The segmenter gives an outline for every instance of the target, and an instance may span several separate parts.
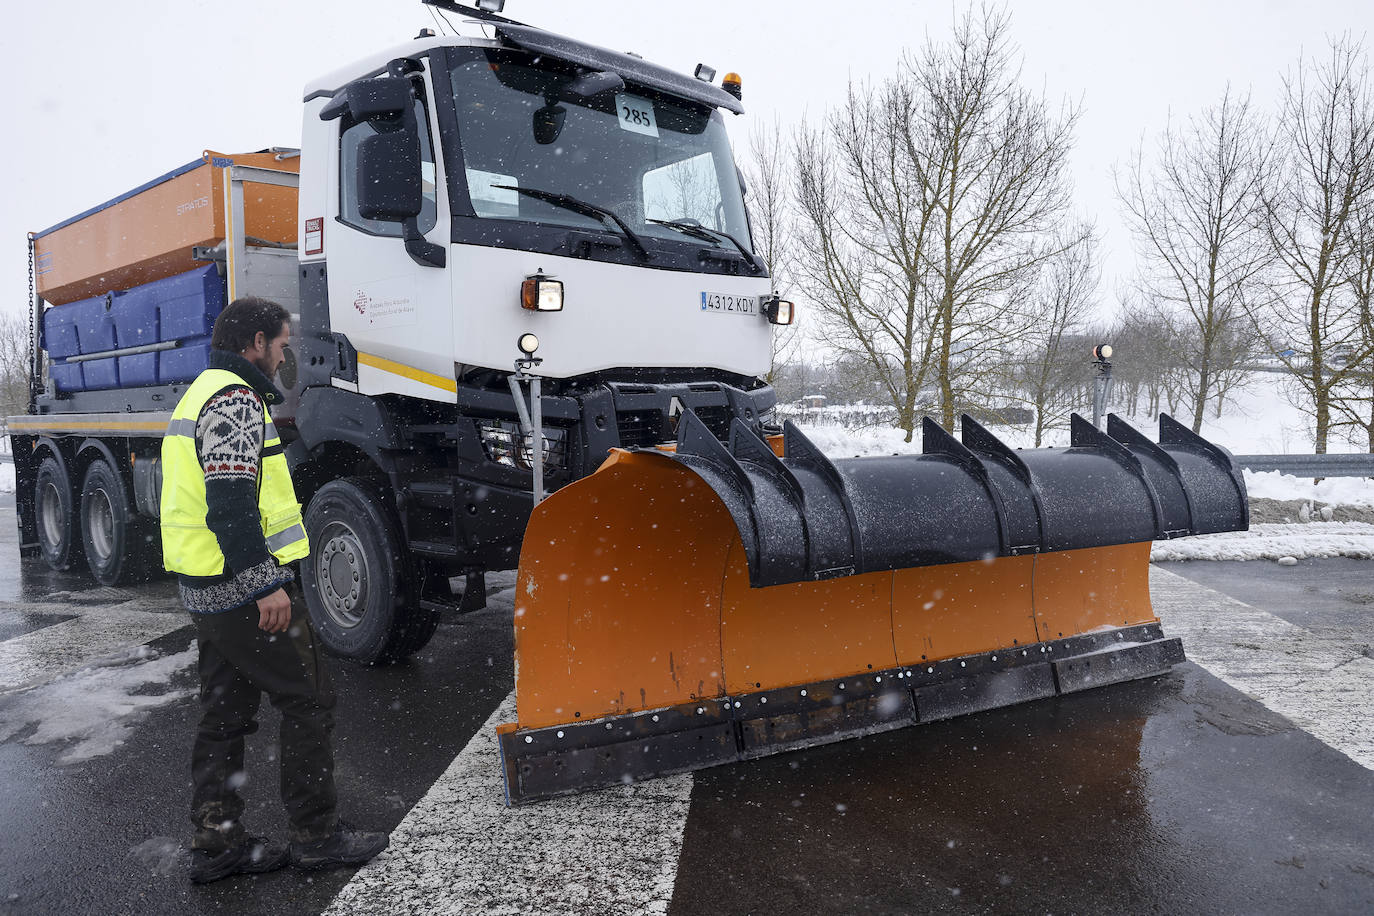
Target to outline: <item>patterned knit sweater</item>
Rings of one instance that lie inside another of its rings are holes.
[[[223,574],[209,577],[179,576],[181,598],[192,613],[217,613],[230,610],[271,592],[292,580],[291,569],[279,566],[266,546],[259,519],[257,492],[264,440],[263,405],[280,402],[282,396],[257,367],[239,355],[212,350],[209,362],[210,368],[226,369],[244,380],[243,386],[227,386],[208,400],[197,421],[196,446],[206,483],[207,527],[215,534],[226,560]]]

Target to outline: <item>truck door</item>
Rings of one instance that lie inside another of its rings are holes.
[[[386,128],[370,121],[355,121],[346,115],[336,120],[338,141],[332,167],[334,209],[330,239],[326,241],[331,328],[346,335],[358,354],[358,380],[360,394],[398,393],[451,403],[454,399],[450,290],[447,268],[413,260],[402,240],[402,224],[364,218],[358,210],[357,169],[359,141]],[[419,229],[428,241],[447,251],[450,231],[448,204],[432,138],[437,135],[426,75],[414,83],[423,88],[414,104],[419,131],[424,185],[423,209],[419,217]]]

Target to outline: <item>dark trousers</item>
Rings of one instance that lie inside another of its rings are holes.
[[[201,716],[192,756],[193,783],[192,818],[198,828],[212,828],[235,836],[245,804],[237,790],[244,780],[244,737],[257,731],[256,714],[264,691],[282,715],[280,735],[280,791],[290,822],[291,840],[310,843],[331,834],[335,823],[336,796],[331,738],[335,697],[330,679],[320,659],[315,637],[299,600],[294,600],[290,627],[284,633],[270,634],[260,629],[256,601],[218,614],[192,614],[198,635]]]

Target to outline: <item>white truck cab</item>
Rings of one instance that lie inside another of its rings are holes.
[[[319,78],[304,89],[301,148],[205,157],[35,236],[40,269],[58,265],[70,274],[61,288],[42,270],[33,308],[46,333],[34,345],[36,388],[28,417],[13,419],[22,542],[62,569],[83,559],[106,585],[157,563],[156,539],[145,536],[158,509],[160,437],[171,408],[208,354],[208,327],[224,303],[249,294],[286,303],[294,315],[291,354],[277,379],[287,398],[274,412],[304,511],[312,552],[300,567],[307,603],[322,641],[336,653],[367,662],[405,657],[428,641],[444,608],[456,606],[450,581],[466,576],[459,609],[482,606],[484,571],[515,568],[533,503],[532,465],[543,464],[543,491],[554,491],[597,470],[611,449],[653,447],[676,438],[679,419],[689,410],[723,443],[737,420],[759,435],[773,433],[774,392],[762,379],[770,364],[772,323],[791,320],[752,244],[742,185],[726,133],[726,118],[742,112],[737,83],[721,85],[443,0],[425,2],[487,20],[490,37],[420,37]],[[524,369],[543,386],[537,412],[512,381],[521,341],[539,341]],[[162,210],[189,194],[207,205],[187,213]],[[120,240],[120,246],[83,244],[88,237]],[[95,250],[109,262],[81,264]]]

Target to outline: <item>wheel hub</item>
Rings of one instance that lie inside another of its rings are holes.
[[[319,584],[319,594],[330,617],[336,624],[347,629],[359,625],[365,613],[368,570],[366,556],[357,534],[344,522],[331,522],[322,533],[323,543],[315,555],[315,569]]]
[[[55,484],[49,482],[43,489],[39,498],[40,506],[39,513],[44,539],[48,545],[54,548],[62,542],[64,536],[63,525],[63,515],[60,495]]]
[[[114,529],[114,515],[108,494],[102,487],[90,493],[84,504],[85,526],[91,542],[91,547],[97,561],[102,564],[113,555],[115,538]]]

